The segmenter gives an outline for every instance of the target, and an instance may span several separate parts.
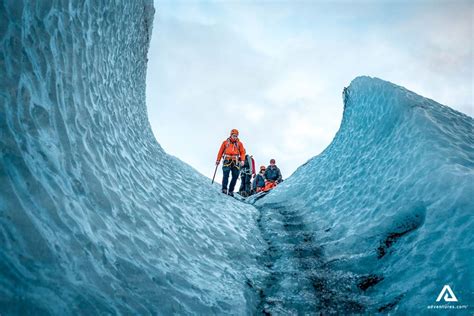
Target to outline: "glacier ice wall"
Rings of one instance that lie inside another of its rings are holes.
[[[375,78],[358,77],[343,91],[344,112],[341,126],[333,141],[323,153],[311,159],[269,195],[255,202],[263,214],[259,220],[265,238],[270,245],[267,255],[272,274],[267,280],[266,298],[261,307],[269,312],[305,312],[319,310],[323,312],[375,312],[428,313],[427,306],[432,305],[445,284],[451,286],[461,304],[473,305],[474,229],[474,134],[472,118],[393,84]]]
[[[95,1],[18,1],[0,2],[0,314],[29,314],[104,314],[211,313],[244,313],[256,303],[246,283],[247,275],[259,274],[254,259],[261,243],[254,224],[255,208],[221,196],[208,180],[177,159],[166,154],[155,140],[148,122],[145,101],[145,82],[147,55],[154,10],[151,0],[101,2]]]
[[[0,314],[245,314],[265,311],[273,314],[330,313],[423,312],[426,306],[433,303],[444,284],[450,284],[461,303],[473,305],[473,194],[474,139],[472,118],[388,82],[366,77],[356,78],[344,92],[344,115],[340,130],[328,149],[297,170],[294,175],[256,204],[260,211],[221,195],[205,178],[179,160],[166,154],[155,140],[148,122],[145,103],[146,56],[151,33],[153,13],[152,0],[118,1],[112,3],[20,0],[0,2]]]

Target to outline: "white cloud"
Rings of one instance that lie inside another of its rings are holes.
[[[325,90],[325,82],[316,76],[311,72],[305,71],[299,71],[289,70],[282,73],[282,78],[275,78],[275,83],[266,91],[264,95],[269,101],[278,106],[285,106],[299,100],[306,100],[310,101],[317,100],[318,96]]]
[[[147,99],[150,122],[158,140],[167,151],[189,163],[205,175],[212,176],[215,157],[221,141],[225,139],[232,128],[240,128],[241,138],[249,152],[253,153],[258,164],[268,164],[269,158],[275,158],[286,176],[328,145],[337,131],[342,115],[342,90],[354,77],[366,74],[388,80],[440,102],[472,115],[473,42],[472,19],[469,15],[473,8],[471,3],[448,4],[444,2],[364,2],[356,4],[335,1],[298,3],[175,2],[159,3],[157,7],[150,50],[147,84]]]

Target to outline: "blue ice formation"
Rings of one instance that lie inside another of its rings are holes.
[[[145,101],[145,83],[147,54],[154,11],[152,1],[118,1],[105,5],[96,1],[43,1],[0,1],[0,272],[0,314],[81,314],[88,315],[111,314],[222,314],[227,313],[244,314],[257,306],[256,295],[247,284],[247,279],[259,273],[256,258],[263,244],[254,221],[256,208],[221,195],[206,178],[179,160],[166,154],[155,140],[148,122]]]
[[[450,285],[461,304],[474,306],[473,268],[474,264],[474,134],[472,118],[429,99],[424,98],[404,88],[376,78],[358,77],[343,91],[344,111],[341,126],[331,144],[319,155],[311,159],[271,193],[255,203],[260,209],[263,234],[273,251],[268,255],[279,258],[271,263],[273,280],[267,280],[268,302],[263,302],[263,307],[270,311],[304,312],[308,311],[370,313],[395,311],[402,314],[418,314],[429,313],[427,307],[433,304],[445,284]],[[301,301],[303,295],[310,299]]]
[[[320,155],[311,159],[269,195],[255,200],[255,207],[222,195],[209,180],[175,157],[167,155],[156,141],[149,126],[145,103],[145,80],[147,56],[154,10],[151,0],[117,1],[113,3],[17,0],[0,2],[0,314],[163,314],[294,314],[395,312],[420,314],[434,301],[445,283],[450,285],[462,304],[473,304],[472,268],[473,264],[473,119],[380,79],[358,77],[344,92],[344,115],[341,127],[330,146]]]

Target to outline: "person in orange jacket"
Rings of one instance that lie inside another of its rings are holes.
[[[227,194],[233,196],[233,192],[240,172],[240,167],[244,166],[245,160],[245,156],[246,152],[243,145],[240,141],[238,137],[239,133],[237,129],[231,129],[230,137],[223,141],[217,156],[216,165],[220,165],[220,161],[223,157],[223,172],[222,189],[222,193]],[[232,178],[228,188],[228,179],[231,172]]]

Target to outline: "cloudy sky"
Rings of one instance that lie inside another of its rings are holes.
[[[218,148],[233,127],[240,130],[240,138],[249,153],[254,155],[257,165],[267,165],[270,158],[275,158],[285,178],[295,171],[297,167],[322,151],[331,141],[338,129],[342,116],[342,90],[358,75],[374,76],[403,86],[415,92],[473,116],[473,32],[474,6],[472,1],[245,1],[173,1],[155,1],[156,12],[149,56],[147,83],[147,102],[150,122],[157,139],[166,151],[186,162],[208,177],[212,177]],[[220,183],[221,177],[220,170],[216,179]]]

